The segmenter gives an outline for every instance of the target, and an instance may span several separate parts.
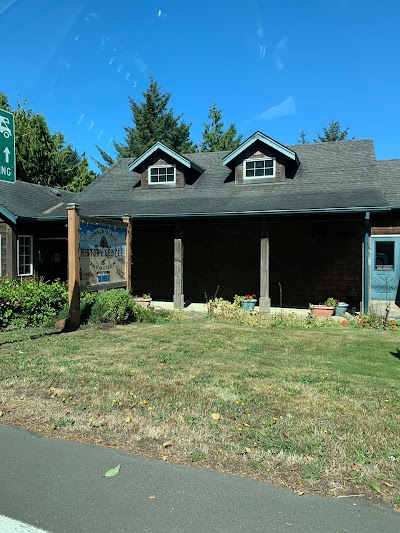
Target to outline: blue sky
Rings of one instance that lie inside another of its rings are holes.
[[[114,156],[112,140],[123,141],[123,125],[132,125],[128,95],[138,102],[147,86],[150,71],[163,90],[172,93],[170,104],[190,124],[192,141],[198,142],[212,101],[222,110],[225,124],[233,122],[245,138],[258,129],[284,144],[295,144],[303,128],[310,142],[329,120],[339,120],[357,139],[374,138],[377,159],[400,158],[400,3],[396,0],[373,2],[369,0],[199,0],[113,0],[0,0],[0,39],[1,61],[0,91],[7,93],[12,105],[25,97],[35,111],[43,113],[53,131],[62,131],[78,151],[97,157],[96,144]]]

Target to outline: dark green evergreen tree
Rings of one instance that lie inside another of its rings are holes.
[[[308,140],[307,142],[306,135],[307,135],[305,131],[303,129],[300,133],[300,139],[298,141],[299,144],[307,144]]]
[[[16,109],[13,110],[15,125],[16,167],[17,179],[41,185],[70,189],[70,183],[74,184],[72,190],[79,191],[97,175],[89,170],[86,155],[81,156],[72,148],[71,144],[66,144],[65,137],[61,132],[51,133],[43,114],[35,113],[26,104],[26,100],[21,103],[17,103]],[[6,94],[0,92],[0,108],[11,111]]]
[[[185,123],[182,119],[182,115],[174,116],[174,110],[168,107],[171,93],[162,93],[159,85],[150,74],[149,85],[146,91],[142,93],[144,100],[138,104],[129,96],[129,103],[132,114],[133,126],[124,126],[126,134],[123,143],[113,142],[118,157],[131,157],[136,158],[142,154],[155,143],[159,141],[179,153],[194,152],[196,148],[190,139],[190,124]],[[114,161],[112,157],[99,148],[99,152],[108,166]],[[95,161],[101,169],[107,168],[105,163]]]
[[[347,139],[349,132],[349,126],[342,131],[341,125],[339,120],[335,121],[330,121],[328,126],[323,126],[322,134],[317,133],[317,139],[314,140],[315,143],[322,142],[329,142],[342,141]]]
[[[11,111],[8,100],[8,96],[5,93],[1,92],[0,93],[0,109],[3,109],[7,111]]]
[[[74,175],[73,179],[69,181],[67,185],[67,189],[72,192],[79,192],[83,190],[86,186],[92,182],[96,175],[93,171],[89,169],[89,163],[84,152],[81,157],[78,156],[77,164],[75,168],[73,173]]]
[[[208,116],[210,123],[203,123],[204,127],[202,136],[202,140],[199,146],[199,151],[205,152],[222,151],[228,150],[231,151],[237,148],[241,142],[242,138],[242,135],[238,135],[236,128],[232,123],[225,132],[224,130],[224,124],[222,121],[222,111],[217,108],[215,103],[211,104]]]

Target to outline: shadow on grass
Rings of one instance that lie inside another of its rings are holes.
[[[390,354],[394,356],[396,358],[400,360],[400,350],[399,348],[394,352],[390,352]]]
[[[56,335],[63,333],[63,330],[49,330],[47,331],[42,331],[34,333],[30,335],[22,335],[7,339],[8,340],[2,341],[0,339],[0,346],[30,340],[34,340],[43,337],[47,336]]]

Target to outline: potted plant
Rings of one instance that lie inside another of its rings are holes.
[[[339,301],[335,309],[335,316],[342,316],[346,313],[348,306],[349,305],[345,302]]]
[[[328,297],[323,304],[314,305],[310,304],[310,309],[313,315],[316,316],[322,316],[326,317],[333,316],[334,313],[338,303],[338,302],[339,301],[332,297]]]
[[[143,293],[143,295],[141,296],[135,296],[134,299],[136,304],[142,307],[144,307],[146,308],[150,306],[152,302],[152,298],[150,293]]]
[[[256,294],[246,294],[248,295],[244,296],[235,295],[234,299],[234,303],[238,306],[247,311],[251,311],[254,310],[255,305],[257,301],[256,296]]]

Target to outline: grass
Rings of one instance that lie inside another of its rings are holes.
[[[160,324],[137,324],[106,329],[83,329],[75,333],[55,334],[51,331],[27,330],[0,334],[0,423],[19,425],[63,437],[115,446],[164,460],[212,467],[280,484],[299,492],[308,491],[333,496],[359,493],[380,498],[382,502],[400,506],[400,338],[397,331],[381,331],[340,327],[305,329],[289,326],[283,329],[240,326],[212,320],[193,320]]]

